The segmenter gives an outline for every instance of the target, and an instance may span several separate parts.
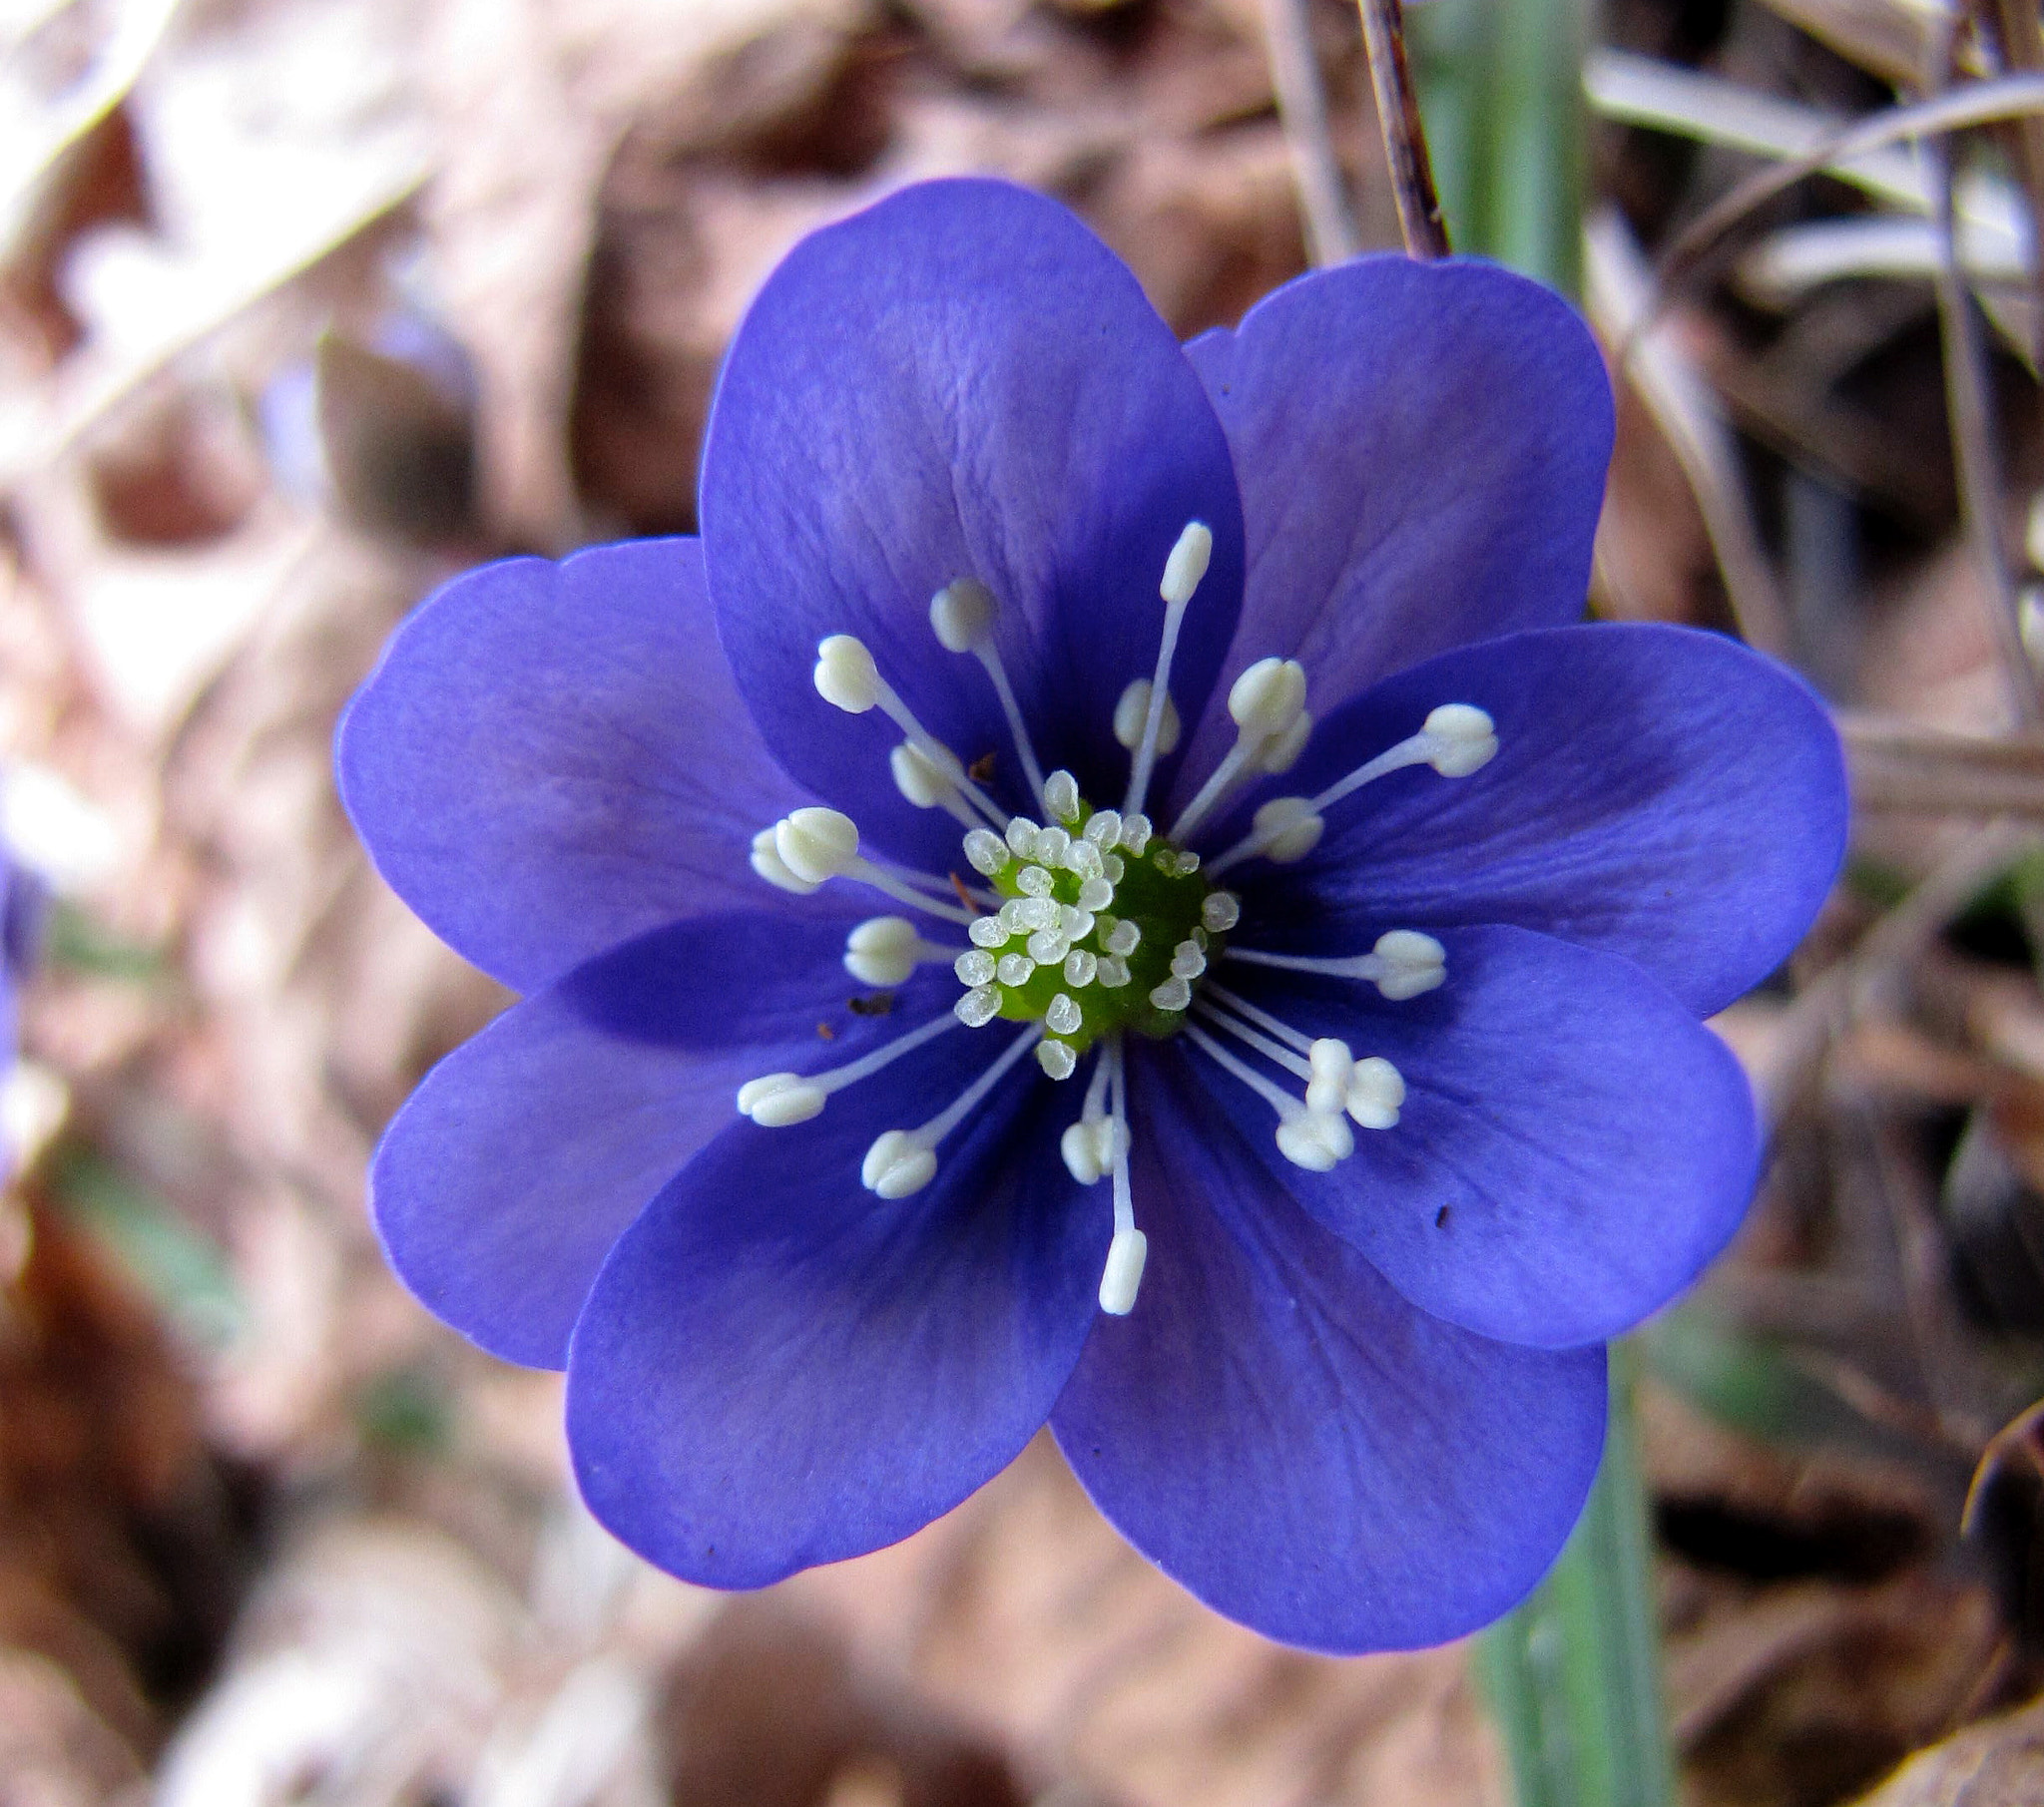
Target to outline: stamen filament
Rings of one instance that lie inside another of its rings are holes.
[[[881,865],[863,856],[858,856],[846,866],[838,876],[862,882],[910,907],[951,922],[967,925],[976,920],[975,913],[960,905],[942,902],[914,888],[915,880],[927,882],[926,875],[906,873],[900,869]]]
[[[1187,608],[1206,571],[1212,550],[1212,532],[1204,523],[1188,522],[1168,559],[1160,593],[1167,607],[1157,666],[1151,683],[1142,739],[1136,749],[1124,817],[1145,809],[1148,787],[1154,768],[1167,697],[1170,671]]]
[[[1272,658],[1260,660],[1244,671],[1232,684],[1227,705],[1238,727],[1238,741],[1172,827],[1169,838],[1181,842],[1252,763],[1268,771],[1263,755],[1278,749],[1296,756],[1289,743],[1296,733],[1300,743],[1311,722],[1304,716],[1305,674],[1296,661]]]
[[[1342,1116],[1310,1109],[1241,1060],[1197,1024],[1188,1021],[1184,1031],[1208,1055],[1272,1106],[1279,1118],[1276,1140],[1280,1152],[1296,1165],[1311,1171],[1326,1171],[1353,1152],[1353,1135]]]
[[[1304,1058],[1277,1041],[1229,1015],[1203,995],[1195,1006],[1206,1019],[1301,1079],[1311,1081],[1314,1071]]]
[[[1256,965],[1322,976],[1363,979],[1375,984],[1383,996],[1398,1002],[1435,989],[1444,982],[1444,949],[1433,937],[1409,930],[1393,930],[1381,936],[1369,954],[1327,958],[1273,953],[1227,945],[1223,957]]]
[[[913,1131],[887,1130],[874,1140],[862,1162],[861,1177],[865,1187],[891,1200],[907,1196],[927,1185],[937,1169],[934,1150],[1042,1037],[1041,1025],[1030,1025],[950,1107]]]
[[[739,1111],[764,1127],[780,1128],[807,1121],[820,1113],[828,1096],[868,1077],[959,1025],[955,1016],[948,1012],[843,1066],[807,1076],[786,1072],[766,1075],[747,1083],[736,1096]]]
[[[1034,748],[1016,696],[995,643],[990,636],[972,650],[992,680],[1032,794],[1049,812],[1045,791],[1045,777]]]
[[[1312,1039],[1293,1029],[1279,1019],[1210,979],[1203,990],[1203,996],[1222,1005],[1280,1039],[1301,1054],[1310,1053]]]
[[[1115,1227],[1098,1292],[1101,1309],[1109,1315],[1127,1316],[1136,1303],[1147,1259],[1147,1237],[1135,1225],[1129,1163],[1130,1140],[1127,1124],[1126,1083],[1122,1037],[1114,1036],[1104,1057],[1113,1061],[1112,1128],[1115,1149],[1112,1171],[1112,1190]]]

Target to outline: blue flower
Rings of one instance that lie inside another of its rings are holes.
[[[1613,424],[1604,366],[1576,316],[1544,290],[1491,266],[1369,258],[1289,283],[1229,331],[1180,347],[1121,263],[1056,204],[992,182],[915,187],[801,242],[765,285],[728,354],[703,455],[701,536],[498,564],[454,580],[402,626],[338,732],[342,796],[384,876],[448,943],[526,997],[432,1072],[386,1132],[370,1182],[389,1258],[426,1305],[491,1352],[567,1372],[568,1437],[586,1500],[622,1540],[680,1577],[740,1588],[892,1543],[995,1475],[1047,1421],[1082,1483],[1129,1540],[1205,1601],[1274,1637],[1340,1652],[1444,1640],[1510,1607],[1560,1549],[1597,1466],[1605,1415],[1604,1342],[1685,1287],[1738,1226],[1758,1157],[1747,1084],[1700,1019],[1763,979],[1797,942],[1836,872],[1846,817],[1840,758],[1825,712],[1793,677],[1722,638],[1668,628],[1579,625]]]

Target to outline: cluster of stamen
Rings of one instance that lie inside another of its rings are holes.
[[[1061,1154],[1079,1184],[1112,1179],[1115,1229],[1099,1293],[1103,1310],[1123,1314],[1134,1306],[1148,1246],[1133,1219],[1126,1068],[1128,1038],[1180,1035],[1275,1109],[1278,1149],[1297,1166],[1323,1172],[1354,1151],[1354,1130],[1395,1128],[1406,1097],[1402,1075],[1382,1057],[1356,1058],[1343,1040],[1309,1036],[1213,980],[1218,961],[1369,982],[1388,1000],[1413,999],[1445,982],[1445,950],[1434,938],[1405,928],[1383,932],[1367,953],[1326,958],[1229,945],[1243,915],[1240,899],[1213,880],[1256,857],[1280,865],[1306,857],[1324,832],[1326,811],[1366,783],[1414,764],[1457,778],[1481,768],[1498,750],[1493,722],[1483,710],[1455,702],[1432,709],[1418,731],[1311,797],[1275,797],[1256,810],[1248,834],[1207,862],[1183,844],[1241,785],[1295,764],[1313,727],[1298,663],[1265,658],[1238,677],[1228,696],[1238,741],[1164,834],[1143,811],[1156,762],[1175,748],[1182,727],[1167,684],[1181,624],[1211,557],[1212,536],[1196,521],[1179,537],[1159,589],[1166,611],[1155,677],[1130,682],[1115,709],[1115,735],[1131,752],[1131,778],[1121,809],[1093,807],[1068,770],[1042,771],[995,642],[996,599],[970,577],[948,584],[930,603],[931,630],[945,650],[978,660],[999,699],[1041,819],[1003,811],[954,751],[925,730],[855,637],[834,634],[819,644],[813,682],[824,700],[855,715],[880,710],[903,734],[888,756],[896,788],[916,807],[942,809],[961,824],[963,869],[936,877],[863,856],[855,823],[832,808],[800,808],[754,838],[751,863],[765,880],[798,893],[840,877],[868,885],[920,915],[964,927],[968,945],[930,939],[907,915],[875,916],[849,932],[843,965],[862,986],[897,988],[921,965],[949,962],[963,990],[951,1010],[847,1064],[819,1074],[768,1074],[740,1089],[739,1111],[766,1128],[813,1119],[831,1096],[957,1028],[1021,1027],[955,1103],[919,1128],[881,1133],[862,1161],[862,1183],[883,1198],[904,1198],[930,1183],[939,1146],[1027,1055],[1054,1081],[1067,1081],[1096,1053],[1079,1120],[1063,1132]],[[1303,1084],[1296,1093],[1273,1079],[1270,1067]]]

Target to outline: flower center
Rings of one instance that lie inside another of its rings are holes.
[[[953,969],[967,989],[954,1011],[971,1028],[1002,1018],[1045,1025],[1036,1057],[1046,1073],[1063,1080],[1098,1038],[1126,1029],[1155,1039],[1182,1029],[1199,981],[1241,912],[1236,898],[1199,877],[1200,858],[1156,836],[1146,816],[1094,809],[1081,798],[1071,773],[1055,771],[1042,787],[1051,825],[1013,816],[1002,835],[977,827],[964,837],[965,859],[989,883],[999,905],[969,924],[970,949],[957,957]]]

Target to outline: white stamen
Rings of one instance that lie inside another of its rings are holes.
[[[1277,864],[1293,863],[1305,857],[1317,844],[1325,830],[1324,818],[1315,812],[1313,801],[1293,795],[1269,799],[1254,812],[1252,832],[1211,864],[1208,875],[1216,878],[1243,860],[1262,854]]]
[[[978,831],[982,818],[975,813],[960,791],[956,780],[963,775],[961,768],[955,773],[942,768],[913,743],[904,741],[896,746],[889,755],[890,769],[897,788],[910,803],[920,808],[939,807],[970,830]]]
[[[1097,915],[1103,911],[1115,900],[1115,885],[1103,876],[1086,880],[1081,886],[1078,896],[1078,908]]]
[[[1045,779],[993,634],[999,608],[990,590],[976,579],[962,578],[940,589],[930,604],[930,621],[938,640],[950,652],[971,654],[980,661],[994,686],[1026,776],[1031,794],[1041,800],[1045,792]]]
[[[851,713],[864,713],[876,706],[905,734],[911,746],[937,771],[952,775],[951,781],[958,794],[998,826],[1009,818],[970,777],[956,754],[927,731],[895,690],[880,677],[869,650],[854,636],[839,633],[820,641],[814,675],[816,689],[827,700]]]
[[[1240,900],[1234,893],[1216,890],[1208,895],[1202,905],[1202,919],[1204,927],[1215,933],[1228,933],[1239,924],[1241,913]]]
[[[1132,1311],[1137,1299],[1147,1259],[1147,1239],[1142,1231],[1132,1227],[1117,1228],[1112,1238],[1099,1289],[1100,1310],[1110,1315],[1126,1316]]]
[[[1046,1011],[1044,1020],[1048,1031],[1059,1036],[1069,1036],[1078,1032],[1083,1023],[1083,1015],[1079,1006],[1067,993],[1059,992],[1052,1000]]]
[[[1081,838],[1072,841],[1064,853],[1062,864],[1066,870],[1073,872],[1085,881],[1103,878],[1105,870],[1103,854],[1094,842]]]
[[[1159,750],[1164,711],[1169,701],[1169,677],[1187,606],[1209,567],[1213,543],[1211,530],[1203,522],[1188,522],[1169,556],[1159,594],[1167,605],[1157,665],[1151,679],[1141,738],[1136,747],[1124,815],[1142,810],[1149,784]]]
[[[1309,1054],[1314,1041],[1253,1003],[1211,980],[1203,989],[1203,1001],[1221,1004],[1238,1015],[1260,1026],[1301,1054]]]
[[[1122,826],[1122,815],[1117,809],[1098,810],[1088,819],[1083,832],[1083,838],[1105,854],[1106,850],[1113,848],[1118,842]]]
[[[1173,825],[1170,838],[1182,842],[1247,772],[1284,768],[1264,762],[1267,752],[1288,749],[1287,765],[1304,743],[1304,732],[1293,733],[1304,717],[1305,675],[1297,662],[1267,657],[1248,668],[1231,686],[1228,707],[1239,728],[1237,741]]]
[[[1302,709],[1288,728],[1265,741],[1252,763],[1256,771],[1268,774],[1278,774],[1290,769],[1298,760],[1310,736],[1315,721],[1310,712]]]
[[[1308,1109],[1326,1114],[1336,1113],[1344,1108],[1356,1064],[1347,1043],[1335,1038],[1321,1038],[1311,1044],[1308,1051],[1309,1081],[1305,1096]]]
[[[1371,1057],[1356,1062],[1344,1100],[1344,1107],[1351,1118],[1362,1127],[1375,1129],[1387,1129],[1397,1125],[1406,1095],[1405,1081],[1395,1066],[1383,1057]]]
[[[1093,1185],[1109,1171],[1114,1161],[1116,1146],[1112,1122],[1104,1113],[1104,1102],[1112,1070],[1110,1046],[1103,1045],[1087,1090],[1081,1119],[1067,1128],[1061,1138],[1061,1153],[1075,1180],[1082,1185]]]
[[[1067,1043],[1046,1039],[1038,1043],[1036,1051],[1039,1064],[1046,1076],[1056,1082],[1068,1081],[1076,1069],[1077,1054]]]
[[[818,646],[813,678],[816,689],[827,701],[849,713],[864,713],[880,701],[881,683],[874,660],[865,645],[853,635],[839,634],[826,637]]]
[[[1278,1066],[1300,1078],[1310,1081],[1314,1075],[1311,1063],[1299,1053],[1227,1014],[1204,994],[1196,1007],[1207,1021],[1258,1051]],[[1342,1096],[1336,1095],[1328,1109],[1337,1113],[1341,1109]],[[1308,1109],[1312,1107],[1309,1090]],[[1294,1039],[1286,1034],[1285,1041]]]
[[[1293,1163],[1312,1171],[1326,1171],[1353,1151],[1353,1134],[1340,1117],[1313,1112],[1227,1049],[1198,1024],[1188,1023],[1185,1032],[1202,1050],[1271,1105],[1280,1118],[1276,1138],[1280,1151]]]
[[[775,828],[767,826],[754,836],[749,861],[757,874],[778,888],[796,895],[808,895],[819,887],[797,877],[781,859],[776,846]]]
[[[1036,965],[1033,959],[1023,954],[1009,953],[1001,957],[997,965],[998,982],[1003,986],[1012,989],[1026,984],[1035,971]]]
[[[797,809],[772,828],[772,846],[778,860],[793,878],[810,889],[835,876],[864,883],[912,908],[969,927],[976,915],[959,905],[943,902],[915,888],[917,882],[940,887],[944,881],[883,866],[858,854],[859,836],[854,822],[840,812],[819,805]],[[756,839],[754,863],[757,871],[763,866]]]
[[[1136,678],[1127,685],[1117,702],[1113,718],[1113,730],[1118,741],[1133,752],[1141,742],[1149,708],[1151,681],[1147,678]],[[1176,749],[1182,736],[1182,721],[1174,701],[1167,695],[1158,744],[1158,753],[1165,756]]]
[[[998,949],[1012,938],[1011,931],[997,914],[977,917],[968,929],[969,938],[975,946],[988,949]]]
[[[1284,970],[1372,981],[1384,997],[1397,1002],[1429,992],[1444,983],[1444,948],[1434,937],[1410,930],[1394,930],[1380,936],[1370,954],[1331,958],[1285,955],[1227,947],[1226,957]]]
[[[848,933],[843,961],[847,972],[862,984],[880,987],[898,986],[907,980],[917,964],[951,961],[958,950],[923,940],[916,926],[905,918],[890,915],[870,919],[858,925]]]
[[[1199,977],[1206,971],[1207,962],[1204,950],[1196,942],[1185,940],[1175,946],[1171,968],[1174,977],[1190,981]]]
[[[996,977],[997,961],[992,953],[983,949],[974,948],[956,956],[954,971],[960,983],[969,989],[990,985]]]
[[[1055,928],[1045,928],[1032,933],[1025,944],[1030,958],[1041,966],[1061,964],[1070,950],[1070,940]]]
[[[1033,1024],[944,1112],[913,1131],[888,1130],[874,1140],[862,1162],[861,1179],[867,1188],[890,1200],[906,1196],[926,1186],[936,1171],[934,1150],[1038,1040],[1042,1031]],[[952,1019],[941,1019],[948,1028]]]
[[[1294,814],[1319,816],[1359,788],[1394,771],[1418,764],[1428,764],[1443,777],[1465,777],[1489,762],[1499,748],[1492,719],[1484,710],[1468,704],[1450,703],[1437,706],[1427,715],[1420,731],[1383,752],[1310,799],[1277,799],[1258,810],[1254,831],[1220,857],[1210,870],[1217,875],[1237,863],[1260,854],[1282,861],[1278,843],[1287,833],[1284,818],[1274,816],[1267,824],[1264,813],[1279,802],[1294,806]]]
[[[1140,856],[1147,847],[1154,832],[1154,827],[1149,817],[1141,812],[1133,812],[1124,816],[1121,830],[1120,845],[1131,855]],[[1119,883],[1119,876],[1112,867],[1107,867],[1107,876]]]
[[[1097,982],[1105,989],[1120,989],[1130,983],[1131,973],[1126,961],[1114,955],[1107,955],[1100,958],[1097,969]]]
[[[785,1072],[766,1075],[743,1085],[736,1096],[739,1111],[764,1127],[778,1128],[804,1122],[820,1113],[828,1096],[860,1081],[957,1026],[955,1017],[947,1013],[842,1067],[806,1076]]]
[[[1038,825],[1028,817],[1018,815],[1010,819],[1006,825],[1005,834],[1007,845],[1016,858],[1026,860],[1033,858],[1036,839],[1039,832]]]
[[[1122,1040],[1118,1035],[1109,1049],[1113,1067],[1111,1134],[1113,1144],[1111,1162],[1115,1229],[1101,1282],[1099,1301],[1103,1312],[1126,1317],[1136,1303],[1147,1258],[1147,1238],[1135,1227],[1129,1165],[1130,1139],[1127,1121],[1126,1078]]]
[[[1121,885],[1125,876],[1125,862],[1120,855],[1113,853],[1103,854],[1103,875],[1111,885]]]
[[[1093,933],[1097,923],[1097,917],[1090,911],[1070,905],[1062,905],[1060,909],[1059,931],[1067,940],[1075,943],[1083,941]]]
[[[1134,921],[1123,920],[1116,923],[1105,936],[1104,945],[1109,954],[1126,958],[1134,953],[1142,942],[1141,928]]]
[[[1039,830],[1034,849],[1034,857],[1045,866],[1056,869],[1063,865],[1071,845],[1071,836],[1063,826],[1053,825]]]
[[[1076,948],[1067,956],[1063,969],[1063,975],[1066,983],[1075,989],[1082,989],[1092,985],[1097,975],[1099,963],[1098,957],[1090,951]]]
[[[1050,895],[1054,884],[1053,874],[1041,865],[1030,865],[1022,868],[1015,878],[1017,887],[1025,896],[1042,897]]]

